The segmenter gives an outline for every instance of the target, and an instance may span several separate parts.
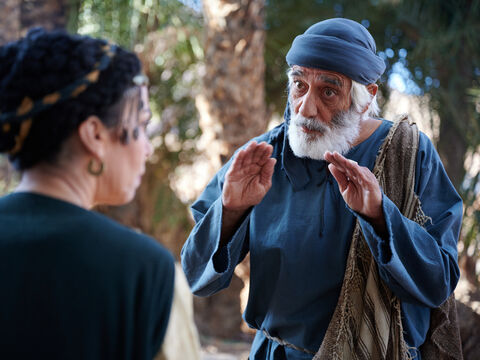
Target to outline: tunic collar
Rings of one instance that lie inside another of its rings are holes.
[[[306,163],[306,160],[302,158],[299,158],[293,154],[288,141],[288,124],[284,122],[284,132],[283,145],[281,155],[281,160],[282,168],[285,172],[288,179],[296,192],[304,188],[311,180],[311,176]]]
[[[290,121],[290,108],[288,100],[287,102],[284,114],[284,123],[282,123],[280,127],[283,131],[283,142],[280,157],[282,169],[284,170],[289,181],[292,185],[295,192],[304,189],[309,184],[312,179],[311,171],[324,171],[327,167],[327,162],[323,160],[313,160],[305,158],[298,158],[293,152],[290,146],[288,136],[288,129]],[[321,182],[323,182],[329,176],[325,176]],[[314,177],[319,180],[316,174]],[[328,169],[325,173],[329,174]],[[281,134],[280,130],[277,134]]]
[[[304,188],[311,181],[311,176],[306,163],[306,159],[295,156],[289,144],[288,137],[288,128],[290,120],[290,105],[288,100],[286,106],[284,113],[284,123],[282,124],[284,136],[283,137],[283,144],[281,154],[281,162],[282,168],[285,172],[288,179],[293,187],[294,191],[298,191]]]

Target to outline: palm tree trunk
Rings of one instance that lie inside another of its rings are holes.
[[[0,45],[19,38],[26,33],[28,29],[34,26],[42,26],[47,29],[62,28],[66,26],[67,20],[68,0],[0,0]],[[5,157],[0,160],[0,178],[5,181],[4,187],[0,189],[0,193],[7,192],[12,188],[13,169]]]
[[[57,29],[65,29],[67,24],[68,0],[22,0],[21,3],[21,12],[20,14],[22,30],[26,30],[32,27],[41,26],[48,30]]]
[[[264,132],[267,126],[267,112],[264,99],[264,74],[265,68],[263,55],[265,38],[264,19],[264,0],[204,0],[204,12],[206,24],[205,65],[206,70],[203,82],[203,92],[197,99],[197,104],[200,114],[200,125],[202,132],[202,142],[207,144],[205,151],[211,163],[211,168],[216,170],[230,158],[236,149],[252,138]],[[207,299],[197,298],[195,302],[197,325],[202,333],[215,336],[228,337],[239,337],[242,321],[241,316],[240,293],[249,281],[234,275],[230,287]],[[249,267],[248,261],[238,266]],[[249,274],[248,270],[239,273]]]
[[[4,0],[0,2],[0,45],[18,38],[20,36],[21,24],[20,18],[21,10],[21,0]]]

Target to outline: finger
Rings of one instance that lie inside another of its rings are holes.
[[[373,173],[366,167],[358,165],[358,163],[352,160],[346,159],[343,163],[347,174],[356,184],[364,188],[372,188],[376,187],[378,183]]]
[[[248,154],[253,154],[258,146],[258,143],[255,141],[251,141],[245,149],[245,150],[247,153]]]
[[[273,152],[273,146],[269,144],[265,143],[264,149],[260,159],[258,164],[262,166],[265,165],[271,156]]]
[[[364,187],[370,190],[374,190],[380,188],[378,181],[375,176],[369,169],[365,167],[361,167],[361,172],[360,179],[362,180],[363,184]]]
[[[351,181],[353,181],[358,185],[362,185],[366,179],[364,176],[364,169],[369,170],[358,165],[356,161],[348,159],[343,156],[337,152],[333,152],[331,159],[331,162],[339,168],[340,168],[344,171]]]
[[[246,166],[250,165],[253,161],[253,158],[258,145],[255,141],[253,141],[243,150],[244,152],[243,162],[242,166]]]
[[[328,165],[328,168],[330,172],[333,176],[337,182],[339,187],[340,192],[343,194],[346,189],[347,189],[349,181],[345,173],[343,172],[333,164],[332,163]]]
[[[260,143],[262,144],[264,148],[264,152],[265,156],[266,156],[270,157],[273,151],[273,147],[272,145],[265,142]]]
[[[359,170],[358,177],[358,181],[362,186],[363,187],[367,189],[371,189],[376,186],[377,182],[376,178],[373,174],[368,168],[364,167],[360,167]]]
[[[324,159],[328,162],[330,162],[334,160],[333,155],[333,153],[329,151],[326,151],[324,154]]]
[[[346,158],[342,155],[337,152],[334,152],[332,155],[333,158],[335,162],[336,162],[342,166],[347,169],[351,169],[356,165],[358,165],[358,163],[352,160]]]
[[[240,171],[246,164],[249,160],[251,156],[251,154],[256,145],[257,145],[255,141],[252,141],[243,149],[237,152],[230,168],[230,171]]]
[[[341,171],[346,176],[348,176],[347,172],[347,168],[340,162],[334,157],[332,152],[325,152],[324,156],[325,160],[334,165],[337,171]]]
[[[264,142],[263,142],[259,144],[255,155],[255,161],[258,163],[263,162],[265,157],[268,150],[268,144]]]
[[[325,152],[324,156],[325,160],[333,164],[339,169],[345,173],[346,173],[347,169],[345,166],[344,161],[343,163],[342,158],[338,158],[334,153],[330,152]]]
[[[259,163],[260,161],[263,157],[264,152],[267,146],[267,143],[263,142],[259,144],[258,144],[252,157],[252,161],[255,163]]]
[[[240,150],[236,155],[231,166],[230,170],[233,171],[240,171],[245,165],[245,160],[248,155],[248,151],[246,150],[249,148],[245,148],[245,149]]]
[[[270,187],[271,185],[272,177],[274,170],[275,165],[277,160],[274,158],[268,158],[267,162],[265,164],[262,169],[260,176],[261,176],[260,181],[264,186]]]

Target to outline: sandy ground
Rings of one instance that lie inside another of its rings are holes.
[[[250,343],[245,341],[234,341],[222,340],[214,338],[205,338],[201,338],[202,347],[201,356],[201,360],[247,360],[250,348]]]

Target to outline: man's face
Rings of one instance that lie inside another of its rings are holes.
[[[359,134],[360,115],[351,108],[351,92],[352,80],[341,74],[330,71],[308,68],[294,65],[289,75],[290,92],[289,97],[291,112],[291,119],[289,129],[289,138],[291,147],[296,156],[321,160],[325,151],[337,151],[344,154]]]
[[[348,110],[351,103],[350,91],[352,82],[349,78],[341,74],[335,72],[317,69],[302,67],[294,65],[290,74],[290,91],[292,110],[306,118],[312,118],[317,120],[326,125],[330,123],[333,116],[339,112]],[[316,134],[308,131],[306,133]]]

